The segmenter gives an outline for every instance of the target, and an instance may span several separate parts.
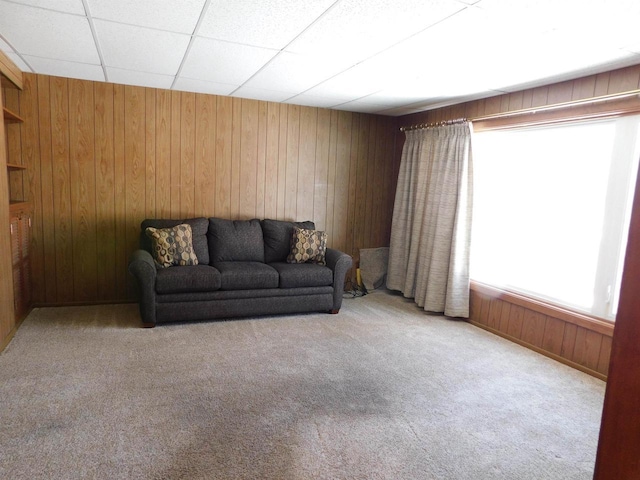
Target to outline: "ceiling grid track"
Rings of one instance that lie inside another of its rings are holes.
[[[196,37],[209,7],[211,0],[206,0],[204,4],[197,22],[190,39],[184,55],[177,71],[172,82],[170,89],[173,90],[179,78],[182,71],[184,65],[188,57],[192,47],[194,40]]]
[[[98,37],[90,10],[87,0],[82,0],[82,2],[91,31],[94,40],[97,53],[98,54],[105,81],[108,82],[109,80],[107,71],[101,47]]]

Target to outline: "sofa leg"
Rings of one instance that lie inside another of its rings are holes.
[[[155,323],[147,322],[143,322],[143,328],[154,328],[156,324]]]
[[[339,309],[333,309],[328,312],[331,314],[337,314],[339,313]]]

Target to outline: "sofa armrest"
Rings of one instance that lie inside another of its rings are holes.
[[[144,325],[148,327],[154,326],[156,322],[156,297],[155,286],[157,273],[155,263],[150,253],[144,250],[135,250],[131,256],[128,268],[129,272],[136,278],[139,288],[139,292],[140,296],[139,303],[141,318]]]
[[[352,256],[335,249],[327,248],[325,256],[327,266],[333,270],[334,305],[332,311],[336,313],[341,307],[344,291],[344,286],[346,274],[352,265]]]

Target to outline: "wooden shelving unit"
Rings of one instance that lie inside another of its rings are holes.
[[[22,88],[22,76],[0,52],[0,82],[2,86],[2,98],[0,102],[2,109],[4,128],[0,135],[4,135],[5,151],[0,153],[6,168],[7,176],[5,185],[0,186],[4,198],[2,202],[6,206],[8,202],[8,215],[10,230],[11,275],[6,275],[4,269],[2,273],[3,282],[10,281],[13,285],[13,319],[9,319],[7,310],[3,308],[3,318],[0,324],[0,349],[4,347],[30,309],[31,295],[30,245],[31,241],[32,207],[28,201],[27,168],[22,162],[21,152],[15,149],[16,140],[20,135],[21,125],[24,121],[20,114],[20,92]],[[3,297],[7,292],[6,284],[3,284]],[[4,250],[10,245],[3,245]]]
[[[8,162],[6,165],[9,179],[9,200],[10,208],[12,212],[16,210],[16,207],[26,205],[25,199],[24,184],[22,176],[27,169],[27,167],[23,165]],[[3,116],[5,121],[5,125],[18,124],[24,121],[22,117],[5,107],[3,107]],[[12,181],[12,177],[17,182]]]

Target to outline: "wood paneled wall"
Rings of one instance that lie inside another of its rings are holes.
[[[608,371],[613,325],[596,321],[591,323],[578,314],[572,316],[570,312],[559,317],[540,313],[535,300],[528,303],[522,299],[515,303],[508,301],[509,296],[500,292],[483,289],[472,289],[470,322],[598,377],[605,379]],[[474,118],[533,107],[543,106],[630,91],[640,88],[640,65],[630,67],[568,81],[502,95],[405,116],[398,118],[398,126],[407,126],[416,124],[438,122],[460,118]],[[405,135],[398,131],[396,158],[400,155]]]
[[[394,154],[395,118],[243,99],[25,74],[19,110],[25,121],[20,130],[22,159],[28,168],[29,198],[34,208],[32,263],[34,300],[37,304],[64,304],[120,301],[134,299],[132,284],[126,269],[129,254],[137,247],[140,221],[146,218],[181,218],[211,216],[233,219],[266,218],[315,221],[317,228],[328,231],[329,245],[350,253],[357,259],[359,249],[388,245],[398,163]]]
[[[540,302],[533,302],[526,298],[511,294],[506,294],[498,290],[479,285],[472,285],[470,301],[470,322],[480,327],[604,380],[607,375],[612,346],[613,324],[557,308],[549,308]]]

